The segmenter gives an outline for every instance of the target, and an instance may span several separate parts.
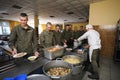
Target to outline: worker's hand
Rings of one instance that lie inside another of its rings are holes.
[[[14,47],[12,51],[12,55],[18,54],[17,53],[17,49],[15,48]]]
[[[65,42],[63,46],[66,47],[67,47],[67,44]]]
[[[34,55],[37,57],[40,55],[38,51],[35,51]]]
[[[85,45],[84,48],[88,49],[90,46],[89,45]]]
[[[67,43],[67,40],[64,40],[64,43]]]
[[[79,40],[75,39],[74,38],[74,42],[77,42]]]

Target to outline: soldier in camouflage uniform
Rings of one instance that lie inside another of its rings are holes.
[[[40,44],[45,48],[53,46],[55,44],[54,41],[53,31],[51,31],[52,24],[49,22],[46,24],[46,29],[44,30],[43,31],[40,35]]]
[[[54,33],[55,43],[55,45],[62,45],[62,33],[60,31],[60,26],[58,25],[56,25]]]
[[[73,47],[73,31],[71,29],[71,25],[67,25],[66,24],[65,29],[62,34],[62,39],[64,44],[68,44],[66,45],[71,48]]]
[[[80,29],[78,30],[79,38],[81,36],[86,32],[83,26],[80,26]]]
[[[33,55],[33,52],[35,56],[38,56],[39,54],[37,50],[37,40],[35,34],[35,30],[27,24],[28,18],[27,14],[25,13],[21,13],[19,19],[20,17],[20,22],[21,24],[14,27],[12,30],[9,41],[9,45],[12,50],[12,53],[13,55],[18,53],[21,52],[27,52],[29,56],[30,55]]]
[[[74,40],[75,39],[79,38],[79,32],[77,26],[75,26],[74,28],[73,35]]]

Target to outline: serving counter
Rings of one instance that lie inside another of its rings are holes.
[[[3,78],[10,77],[14,77],[18,75],[23,73],[28,75],[35,74],[34,72],[36,71],[40,71],[40,67],[42,71],[42,68],[41,68],[46,62],[50,61],[50,60],[42,56],[43,57],[40,57],[36,60],[32,62],[28,60],[23,58],[24,59],[20,61],[22,62],[15,63],[15,61],[13,61],[13,63],[15,66],[10,69],[5,71],[1,73],[0,74],[0,80],[3,80]],[[78,80],[82,79],[83,76],[85,72],[84,69],[83,69],[82,73],[75,75],[71,76],[71,80]],[[72,54],[74,53],[71,52],[66,52],[65,55]]]
[[[4,72],[0,73],[0,80],[4,79],[2,78],[11,77],[15,77],[15,76],[23,73],[26,74],[30,74],[30,73],[38,68],[42,67],[42,65],[46,63],[48,60],[42,57],[40,58],[38,58],[35,62],[31,62],[27,60],[21,61],[22,62],[14,65],[16,66],[12,68],[8,70],[7,70]]]

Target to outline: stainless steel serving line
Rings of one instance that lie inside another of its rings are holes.
[[[48,62],[53,61],[51,60],[56,60],[57,57],[53,59],[49,59],[44,57],[46,55],[41,56],[43,55],[41,55],[38,59],[34,61],[32,61],[32,62],[26,59],[22,59],[21,57],[22,61],[21,59],[19,63],[19,60],[16,64],[14,60],[13,63],[11,63],[5,66],[1,67],[0,68],[1,68],[0,73],[1,71],[0,76],[0,80],[1,80],[6,77],[15,77],[15,76],[20,74],[23,73],[27,74],[29,76],[35,74],[40,74],[45,75],[42,70],[43,65],[47,63]],[[58,58],[61,58],[66,55],[76,55],[84,58],[84,62],[81,64],[79,65],[83,66],[79,68],[81,69],[78,69],[78,66],[74,66],[75,68],[73,69],[81,70],[80,72],[73,74],[72,75],[70,79],[68,80],[78,80],[82,79],[83,76],[85,72],[84,69],[86,66],[84,63],[86,60],[87,62],[87,51],[85,50],[83,54],[79,54],[75,51],[70,52],[72,51],[66,51],[64,48],[64,55],[63,55]],[[42,53],[40,54],[44,54],[44,50],[43,53],[41,52]],[[7,70],[4,70],[5,69]]]

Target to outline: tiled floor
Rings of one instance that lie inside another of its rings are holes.
[[[115,62],[111,59],[113,58],[102,57],[101,59],[100,68],[100,79],[98,80],[120,80],[120,62],[113,63]],[[87,71],[82,80],[96,80],[94,79],[89,79],[88,76],[90,73],[88,72]]]

